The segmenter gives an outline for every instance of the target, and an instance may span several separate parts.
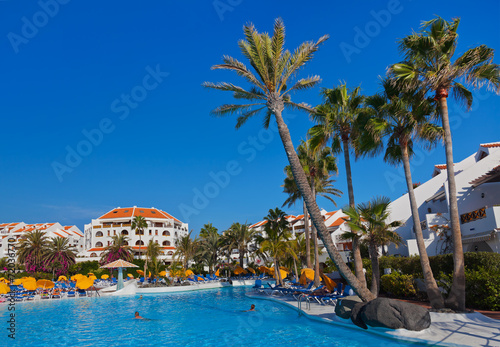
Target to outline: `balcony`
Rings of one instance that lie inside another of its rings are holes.
[[[131,223],[124,223],[123,222],[122,227],[131,227]]]
[[[95,225],[94,227],[93,225],[93,229],[99,229],[103,226],[99,225]]]
[[[490,239],[491,235],[499,231],[500,229],[500,205],[489,207],[486,206],[477,210],[461,215],[461,226],[462,238],[465,244],[466,239],[471,242],[480,241],[486,241]],[[481,238],[476,240],[477,236]],[[465,222],[462,221],[464,217]]]

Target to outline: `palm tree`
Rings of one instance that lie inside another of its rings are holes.
[[[53,273],[53,277],[61,275],[67,273],[70,266],[75,264],[76,252],[76,248],[72,247],[69,243],[69,239],[61,237],[55,237],[50,239],[46,252],[43,258],[45,264],[45,268],[47,269],[51,268]]]
[[[162,250],[159,244],[152,239],[151,239],[148,244],[146,250],[145,271],[144,269],[145,276],[146,278],[146,274],[147,266],[148,262],[152,264],[154,269],[158,268],[157,264],[158,258],[162,253]]]
[[[245,256],[249,250],[249,246],[254,239],[255,234],[255,230],[249,228],[249,225],[236,222],[232,224],[227,233],[228,241],[234,248],[238,249],[239,255],[239,262],[241,267],[243,267],[244,259]]]
[[[128,244],[129,238],[125,235],[116,235],[112,236],[112,243],[105,248],[101,256],[100,264],[107,264],[119,259],[121,259],[131,262],[133,259],[133,252]]]
[[[434,108],[431,100],[426,100],[416,91],[401,93],[400,89],[394,87],[388,79],[382,80],[383,92],[371,97],[367,97],[366,105],[373,110],[374,116],[368,121],[367,128],[375,143],[382,144],[381,138],[388,137],[384,160],[396,166],[403,163],[411,209],[414,229],[428,297],[433,308],[439,309],[444,307],[444,300],[435,280],[431,268],[424,241],[417,204],[414,191],[410,167],[410,159],[413,154],[414,142],[418,141],[423,143],[428,147],[433,146],[442,135],[442,129],[429,121],[429,116],[433,114]]]
[[[265,129],[269,126],[273,115],[276,122],[281,139],[291,167],[294,178],[301,193],[305,200],[308,211],[330,255],[342,274],[364,301],[374,299],[373,295],[363,286],[359,282],[349,269],[336,249],[325,225],[319,208],[316,203],[313,194],[294,148],[288,128],[283,118],[282,114],[285,108],[314,112],[312,108],[305,104],[292,102],[290,92],[308,89],[317,85],[320,80],[319,75],[300,79],[294,82],[290,81],[302,67],[310,60],[328,36],[323,36],[316,42],[303,42],[293,53],[284,49],[285,29],[282,19],[275,20],[273,36],[269,37],[268,33],[259,33],[252,24],[244,26],[245,39],[238,42],[243,55],[249,60],[256,75],[237,59],[227,56],[223,56],[223,64],[215,65],[212,69],[230,69],[246,79],[252,85],[248,90],[230,83],[204,83],[205,87],[232,92],[236,99],[243,99],[251,102],[246,104],[228,104],[217,107],[212,113],[217,116],[224,116],[239,113],[236,128],[241,127],[247,120],[261,111],[265,111],[264,124]]]
[[[217,233],[218,231],[218,229],[211,224],[213,223],[208,223],[203,226],[203,228],[201,228],[199,236],[203,238],[211,234]]]
[[[148,227],[148,226],[147,222],[143,216],[135,216],[132,221],[131,228],[133,230],[135,230],[135,234],[139,236],[140,240],[139,241],[139,256],[140,258],[141,251],[141,247],[143,244],[141,236],[144,235],[144,229]],[[144,263],[144,283],[147,283],[147,275],[146,271],[147,265],[147,256]]]
[[[199,245],[199,252],[202,258],[208,264],[210,275],[214,272],[214,268],[217,264],[221,246],[222,239],[221,235],[217,233],[217,229],[213,228],[211,232],[203,233],[204,236],[201,237]],[[200,231],[200,236],[202,234]]]
[[[356,145],[360,134],[360,120],[365,112],[363,103],[365,98],[360,94],[360,86],[351,91],[348,90],[346,84],[342,84],[332,89],[323,88],[322,92],[324,103],[316,107],[316,114],[313,114],[313,118],[318,124],[312,127],[309,131],[310,140],[312,148],[320,148],[325,146],[330,140],[332,144],[331,147],[334,153],[339,153],[343,150],[345,164],[347,184],[349,200],[349,206],[355,208],[355,202],[352,181],[352,177],[350,159],[350,148],[358,149]],[[352,243],[356,277],[362,286],[366,287],[366,283],[363,268],[361,255],[359,247],[359,237],[353,234]]]
[[[44,257],[49,246],[49,240],[45,232],[39,230],[36,230],[25,233],[19,240],[18,247],[17,245],[18,262],[25,265],[26,271],[33,273],[40,271],[45,271],[45,264]]]
[[[260,253],[269,255],[273,260],[277,284],[281,284],[283,283],[279,269],[280,260],[284,258],[288,255],[292,255],[296,260],[297,258],[289,242],[291,235],[289,228],[288,222],[285,217],[286,213],[278,208],[273,209],[270,209],[268,215],[263,219],[267,221],[264,227],[265,233],[264,235],[257,235],[256,240],[259,245],[260,243]]]
[[[174,258],[178,259],[182,258],[182,263],[185,270],[188,268],[188,262],[193,259],[197,252],[198,246],[198,241],[196,238],[192,240],[191,236],[192,230],[188,234],[179,236],[175,242],[176,250],[174,254]]]
[[[402,221],[394,221],[388,224],[386,222],[389,216],[389,209],[390,199],[386,197],[377,197],[366,203],[358,204],[357,208],[347,207],[343,211],[349,218],[347,223],[352,232],[360,232],[366,237],[372,264],[372,281],[371,292],[377,297],[381,286],[380,285],[379,252],[377,248],[391,243],[400,244],[402,239],[393,229],[402,225]]]
[[[486,83],[499,94],[500,90],[500,66],[492,63],[494,55],[494,50],[484,45],[477,46],[468,50],[452,62],[457,45],[457,31],[460,21],[459,17],[448,22],[439,16],[431,20],[422,23],[421,32],[415,32],[399,41],[400,49],[405,58],[404,62],[392,65],[389,69],[390,75],[397,84],[401,83],[409,89],[420,88],[425,92],[433,93],[438,105],[444,131],[450,211],[450,216],[453,239],[454,261],[453,282],[446,304],[450,308],[461,311],[465,310],[465,279],[463,250],[461,236],[455,177],[453,165],[452,136],[449,121],[447,98],[450,91],[456,100],[465,104],[468,110],[472,105],[473,99],[472,94],[459,80],[463,80],[467,84],[473,87],[479,87]]]

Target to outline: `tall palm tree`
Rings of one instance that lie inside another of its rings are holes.
[[[239,255],[239,262],[241,267],[243,267],[244,259],[245,256],[249,250],[249,246],[254,239],[255,234],[255,230],[249,228],[249,225],[236,222],[232,224],[228,231],[227,237],[230,239],[230,244],[232,244],[234,248],[238,249]]]
[[[147,222],[143,216],[135,216],[132,221],[131,228],[133,230],[134,230],[136,235],[139,235],[140,240],[139,241],[139,258],[141,254],[141,248],[143,244],[141,235],[144,235],[144,229],[148,227],[148,226]],[[147,265],[147,255],[144,264],[144,283],[147,283],[147,275],[146,271]]]
[[[293,175],[299,189],[306,202],[307,209],[331,257],[344,277],[363,300],[367,301],[375,298],[368,290],[360,284],[345,263],[333,243],[325,225],[319,208],[316,203],[313,194],[294,148],[289,131],[282,114],[285,108],[314,112],[309,106],[303,103],[292,102],[290,92],[312,88],[318,84],[320,80],[319,75],[292,81],[299,69],[312,59],[313,55],[329,36],[323,36],[316,42],[303,42],[293,53],[284,49],[285,29],[282,19],[276,19],[272,38],[266,33],[259,33],[252,24],[244,26],[245,39],[239,41],[239,46],[243,55],[249,60],[255,74],[242,63],[233,57],[223,56],[223,63],[212,67],[214,69],[230,69],[245,79],[252,85],[248,90],[230,83],[204,83],[205,87],[232,92],[236,99],[243,99],[251,102],[246,104],[228,104],[217,107],[212,113],[217,116],[224,116],[234,114],[239,114],[236,127],[241,127],[247,120],[261,111],[265,111],[264,128],[269,126],[273,116],[292,170]]]
[[[182,259],[183,268],[186,270],[188,267],[188,262],[196,255],[198,247],[198,240],[191,237],[192,230],[188,234],[179,236],[175,242],[176,250],[173,256],[177,259]]]
[[[75,264],[76,252],[76,248],[69,245],[69,239],[61,237],[52,237],[49,242],[47,249],[43,259],[45,263],[45,269],[52,269],[53,274],[53,278],[60,275],[67,273],[70,266]],[[58,266],[52,266],[56,264]]]
[[[424,241],[417,204],[414,191],[410,167],[410,159],[413,154],[413,147],[415,142],[420,142],[429,147],[435,144],[442,135],[442,129],[431,122],[429,118],[433,114],[435,109],[431,100],[426,99],[416,91],[401,93],[400,89],[393,86],[388,79],[382,80],[383,92],[367,98],[366,104],[373,112],[373,117],[368,121],[367,128],[372,138],[374,143],[382,144],[382,138],[387,138],[387,143],[384,160],[389,163],[395,165],[403,163],[412,215],[414,229],[428,297],[433,308],[438,309],[444,307],[444,300],[435,280],[431,268]]]
[[[451,224],[453,239],[454,261],[453,282],[446,304],[450,308],[461,311],[465,310],[465,279],[463,250],[461,236],[455,177],[453,162],[452,137],[449,121],[447,98],[450,91],[456,100],[466,105],[468,110],[472,105],[473,99],[472,94],[460,80],[473,87],[479,87],[486,84],[498,93],[500,92],[500,65],[493,64],[494,50],[484,45],[477,46],[468,50],[452,62],[457,45],[459,18],[447,21],[439,16],[431,20],[423,22],[420,32],[415,32],[399,41],[400,49],[406,61],[392,65],[389,69],[390,75],[397,83],[401,83],[410,89],[420,88],[425,92],[433,93],[438,105],[444,131]]]
[[[332,187],[335,180],[331,180],[332,173],[337,173],[336,159],[328,146],[319,151],[313,151],[308,141],[302,141],[296,150],[301,164],[305,172],[314,194],[314,196],[319,195],[329,200],[336,206],[336,201],[330,196],[340,196],[342,192]],[[290,165],[285,167],[286,176],[283,186],[285,191],[289,196],[282,206],[292,206],[298,199],[302,197],[294,179]],[[312,268],[310,253],[310,249],[309,219],[305,203],[303,203],[304,211],[304,230],[307,250],[306,263],[308,268]],[[316,260],[315,265],[318,269],[317,281],[319,282],[319,262]],[[313,249],[317,250],[317,236],[313,236],[315,241]],[[316,231],[313,227],[313,235]],[[315,259],[318,259],[316,252]]]
[[[323,103],[316,107],[316,114],[313,114],[313,118],[318,124],[312,127],[309,131],[310,140],[312,148],[320,148],[326,146],[330,140],[332,144],[331,148],[335,154],[343,151],[344,156],[349,202],[349,206],[355,207],[355,202],[352,181],[352,176],[350,160],[350,155],[351,147],[356,148],[356,144],[360,135],[360,120],[365,113],[365,109],[363,104],[364,98],[360,93],[360,86],[349,92],[346,84],[342,84],[332,89],[322,89]],[[353,232],[352,247],[356,276],[361,285],[366,287],[366,283],[363,268],[361,255],[359,247],[359,238]]]
[[[255,238],[260,247],[261,254],[267,254],[273,259],[275,272],[275,277],[278,284],[282,284],[283,283],[279,269],[280,267],[280,260],[284,258],[288,255],[292,255],[296,260],[297,258],[289,242],[291,235],[289,228],[289,224],[285,217],[286,213],[278,208],[270,209],[268,215],[263,219],[267,221],[264,227],[265,235],[259,235]]]
[[[205,261],[209,268],[210,275],[214,272],[214,269],[217,264],[221,246],[222,239],[220,234],[217,233],[217,229],[215,227],[215,233],[212,228],[212,232],[203,233],[203,237],[201,231],[200,234],[201,238],[199,244],[199,252],[201,256]]]
[[[49,244],[49,240],[45,232],[39,230],[35,230],[26,233],[20,238],[17,246],[18,262],[25,265],[26,271],[33,273],[40,271],[45,271],[45,266],[44,257],[47,251]]]
[[[202,238],[207,236],[218,232],[218,229],[211,224],[213,223],[206,223],[200,230],[200,234],[198,235]]]
[[[162,254],[162,250],[160,245],[152,239],[148,242],[148,244],[146,250],[145,270],[144,271],[146,277],[146,272],[148,263],[150,263],[154,269],[158,268],[157,264],[158,260],[158,257]]]
[[[374,295],[378,296],[380,285],[379,253],[377,248],[391,243],[400,244],[402,239],[393,229],[402,225],[402,221],[394,221],[387,223],[389,215],[389,209],[390,199],[386,197],[377,197],[366,203],[358,204],[357,208],[348,207],[342,211],[349,217],[347,224],[353,232],[361,232],[367,240],[372,266],[372,283],[371,290]]]
[[[129,238],[125,235],[120,234],[112,236],[112,243],[105,248],[101,256],[100,264],[107,264],[116,260],[121,259],[131,262],[133,259],[133,252],[128,244]]]

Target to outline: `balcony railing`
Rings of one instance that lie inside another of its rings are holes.
[[[98,229],[102,227],[101,225],[97,225],[93,226],[93,229]]]
[[[480,219],[486,218],[486,208],[484,207],[477,210],[463,214],[460,216],[461,224],[463,224],[471,222]]]
[[[130,227],[131,225],[131,223],[124,223],[123,222],[122,227]]]

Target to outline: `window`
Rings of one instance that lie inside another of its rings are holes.
[[[90,257],[97,257],[97,254],[96,253],[92,253],[91,252]]]
[[[123,243],[126,247],[127,246],[129,245],[128,242],[128,241],[124,241]]]
[[[103,247],[103,243],[101,242],[97,242],[95,245],[95,247]]]
[[[144,235],[144,230],[136,229],[135,234],[138,235]]]
[[[169,255],[173,255],[173,251],[170,251],[166,254]]]
[[[158,240],[155,240],[155,243],[158,244]]]
[[[108,236],[110,236],[110,230],[107,231]]]
[[[152,234],[152,230],[149,230],[149,234],[151,237]]]
[[[113,235],[117,236],[116,235],[116,230],[113,230]]]
[[[158,235],[158,230],[155,230],[155,235]]]
[[[142,245],[140,246],[144,246],[144,241],[140,240],[139,240],[134,244],[137,246]]]
[[[163,241],[162,245],[165,246],[170,246],[170,241],[166,240],[168,241]]]
[[[128,231],[126,230],[122,230],[121,233],[123,235],[128,235]]]
[[[99,230],[96,234],[96,237],[103,237],[103,233],[100,231]]]
[[[168,231],[163,231],[162,235],[165,236],[170,236],[170,232]]]

